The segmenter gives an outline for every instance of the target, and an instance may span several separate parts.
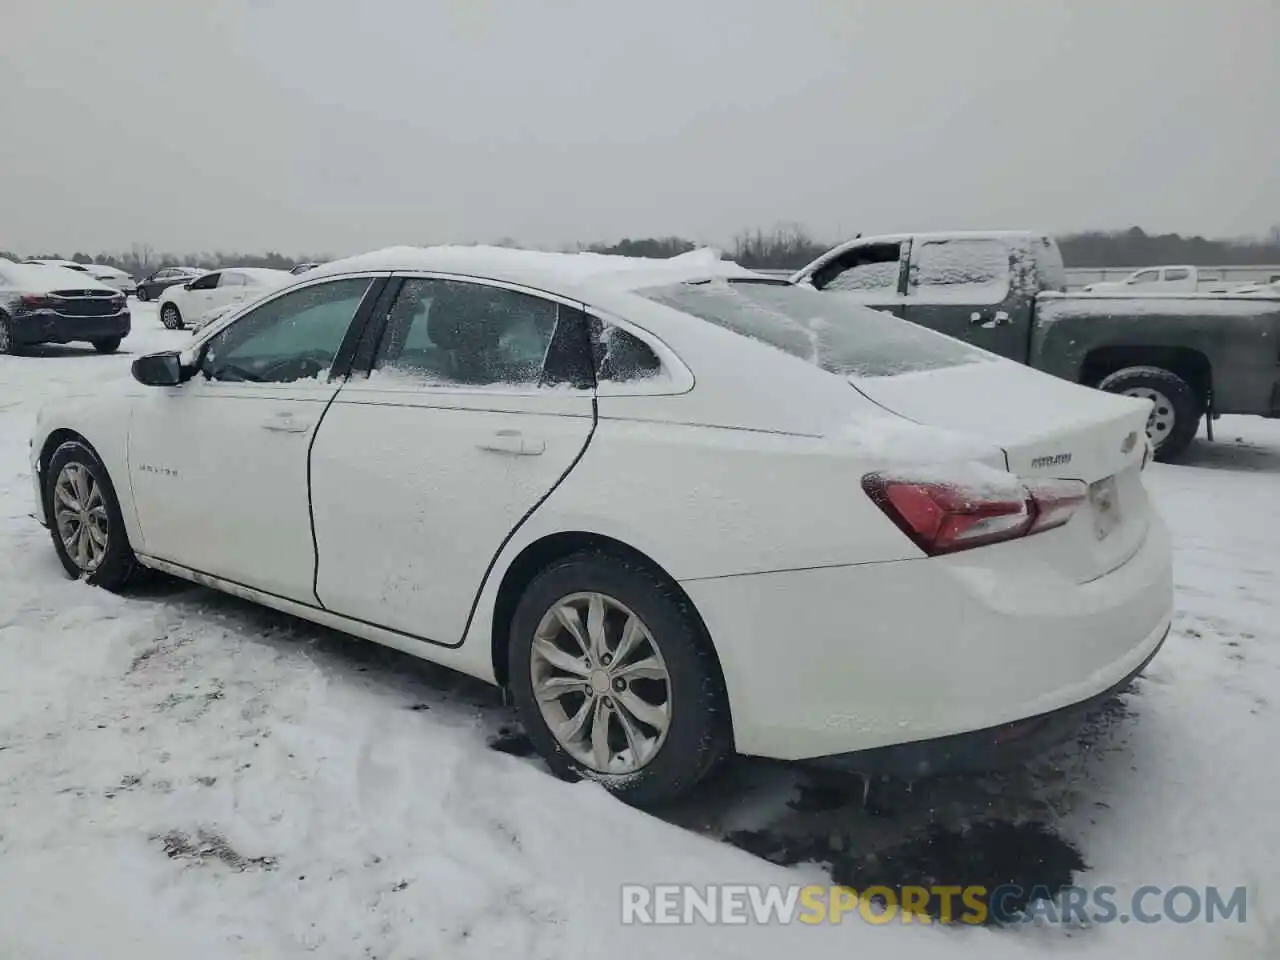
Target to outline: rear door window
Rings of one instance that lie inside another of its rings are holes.
[[[585,313],[560,303],[517,290],[475,282],[436,278],[406,278],[392,307],[373,364],[373,370],[396,374],[403,379],[432,385],[462,387],[532,387],[565,384],[590,389],[592,374]]]
[[[1006,298],[1009,289],[1010,261],[1008,248],[1000,240],[959,238],[942,240],[927,240],[916,244],[909,280],[909,293],[918,300],[925,301],[932,299],[953,300],[971,303],[997,303]]]

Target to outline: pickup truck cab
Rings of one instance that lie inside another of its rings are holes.
[[[1211,419],[1225,412],[1280,417],[1280,299],[1257,295],[1143,292],[1141,285],[1128,292],[1068,294],[1062,257],[1055,241],[1045,233],[1008,231],[911,234],[859,238],[832,249],[792,276],[790,280],[841,295],[1071,381],[1152,401],[1148,432],[1158,460],[1174,459],[1194,438],[1204,417],[1212,439]]]

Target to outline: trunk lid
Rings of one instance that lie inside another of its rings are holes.
[[[886,409],[916,422],[969,434],[995,444],[1004,451],[1009,472],[1024,478],[1079,480],[1089,484],[1089,500],[1064,528],[1036,535],[1059,568],[1081,582],[1100,576],[1121,565],[1140,547],[1147,531],[1150,507],[1140,476],[1146,447],[1145,428],[1150,402],[1086,388],[1009,361],[997,360],[893,376],[849,378],[855,389]]]

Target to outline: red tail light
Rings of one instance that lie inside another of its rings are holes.
[[[1011,482],[1008,488],[969,486],[962,482],[924,480],[870,473],[862,480],[864,490],[895,524],[929,555],[937,555],[1019,538],[1064,525],[1085,500],[1086,486],[1078,481],[1049,481]]]
[[[1087,487],[1082,481],[1064,480],[1038,480],[1025,482],[1036,515],[1028,534],[1037,533],[1065,525],[1084,502],[1087,495]]]

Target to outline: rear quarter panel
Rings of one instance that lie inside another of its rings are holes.
[[[1259,300],[1243,297],[1185,296],[1142,296],[1048,295],[1039,296],[1029,362],[1033,367],[1078,383],[1090,352],[1107,347],[1187,348],[1203,354],[1211,366],[1215,408],[1222,413],[1268,414],[1272,393],[1280,372],[1280,300]]]

